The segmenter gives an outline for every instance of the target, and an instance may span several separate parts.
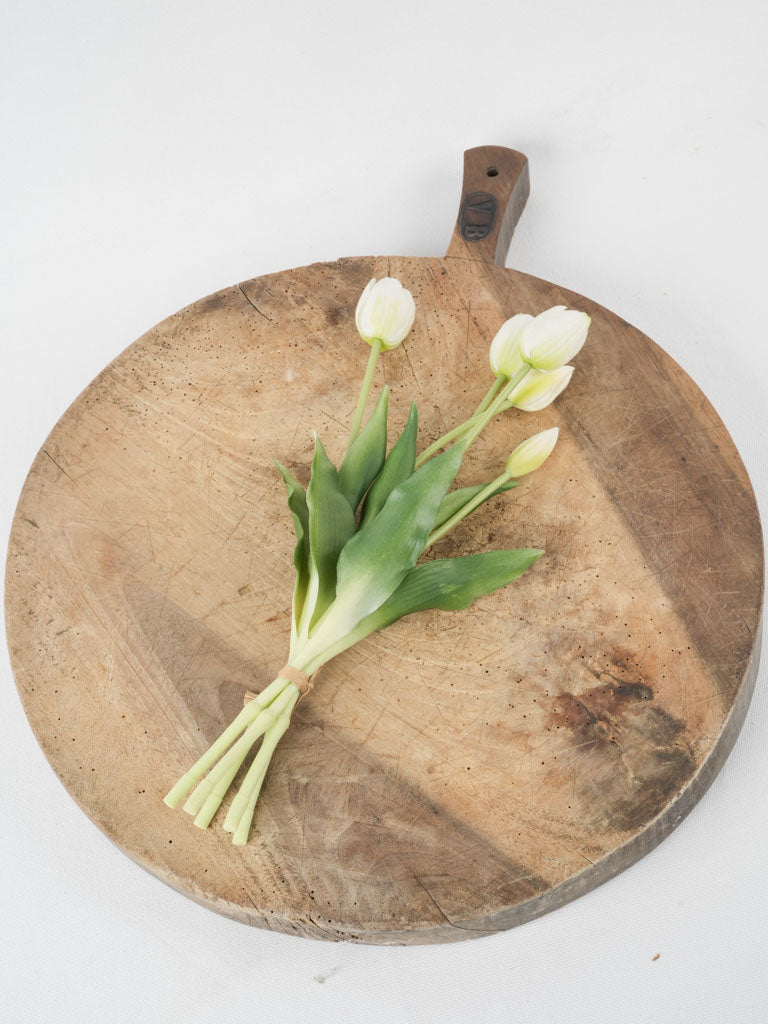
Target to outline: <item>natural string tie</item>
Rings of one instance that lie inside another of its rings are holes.
[[[318,673],[316,672],[310,675],[290,665],[285,665],[279,672],[277,677],[292,683],[299,689],[299,700],[303,698],[312,687]],[[248,690],[244,695],[243,701],[244,705],[255,699],[259,694]]]

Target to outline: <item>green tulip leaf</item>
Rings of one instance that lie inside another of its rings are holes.
[[[405,575],[415,564],[424,549],[441,501],[460,466],[463,450],[458,445],[428,462],[392,491],[379,514],[352,536],[339,556],[337,574],[336,599],[323,621],[318,624],[316,644],[325,639],[330,644],[350,631],[358,621],[380,606],[397,588]],[[310,527],[312,522],[312,505],[310,500]]]
[[[320,440],[316,435],[311,477],[306,496],[308,511],[309,567],[307,592],[298,633],[305,635],[333,602],[336,593],[337,579],[337,564],[340,553],[355,531],[354,513],[347,499],[341,490],[337,471],[327,456]]]
[[[416,405],[412,403],[408,418],[402,433],[388,454],[383,467],[371,486],[365,501],[360,527],[367,525],[378,513],[384,505],[391,492],[413,474],[415,464],[418,426],[418,415]]]
[[[292,636],[298,628],[306,596],[309,579],[309,549],[308,545],[309,525],[309,514],[305,490],[284,465],[274,462],[285,484],[289,509],[291,513],[297,542],[294,549],[293,560],[296,575],[292,606]]]
[[[338,477],[340,488],[353,510],[357,508],[358,504],[376,476],[380,473],[385,460],[387,436],[387,422],[389,389],[385,387],[382,391],[371,416],[363,430],[351,443],[339,471]]]
[[[432,560],[416,566],[407,573],[396,590],[376,609],[357,623],[350,633],[327,650],[324,655],[324,661],[330,659],[374,632],[385,628],[403,616],[427,609],[454,610],[465,609],[475,600],[511,583],[524,573],[544,552],[539,549],[513,549],[487,552],[454,558]]]

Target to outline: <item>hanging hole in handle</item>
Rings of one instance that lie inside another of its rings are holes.
[[[498,168],[492,166],[488,168],[486,173],[488,177],[496,177],[499,173]]]

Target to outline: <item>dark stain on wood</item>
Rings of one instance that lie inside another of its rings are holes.
[[[553,699],[548,726],[569,734],[580,758],[589,766],[575,787],[584,811],[604,828],[628,831],[647,825],[664,807],[672,795],[688,782],[696,768],[696,762],[685,736],[685,723],[664,709],[653,704],[653,689],[644,682],[624,682],[603,672],[604,681],[575,695],[566,691]]]

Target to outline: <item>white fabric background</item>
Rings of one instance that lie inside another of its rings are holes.
[[[203,294],[261,273],[347,254],[442,255],[456,214],[463,148],[484,143],[516,146],[530,157],[533,192],[510,253],[509,264],[590,295],[646,331],[678,359],[713,401],[735,438],[766,510],[766,214],[768,17],[762,0],[649,0],[631,5],[613,0],[366,2],[146,0],[16,0],[3,5],[2,66],[0,470],[3,551],[16,498],[37,448],[72,399],[111,358],[155,322]],[[76,808],[47,765],[25,721],[4,649],[0,666],[0,914],[5,929],[0,971],[0,1019],[7,1022],[201,1023],[218,1021],[421,1022],[758,1022],[766,1019],[768,697],[764,672],[736,751],[706,797],[664,845],[617,879],[564,909],[509,933],[446,947],[376,948],[298,940],[229,923],[174,893],[124,858]]]

